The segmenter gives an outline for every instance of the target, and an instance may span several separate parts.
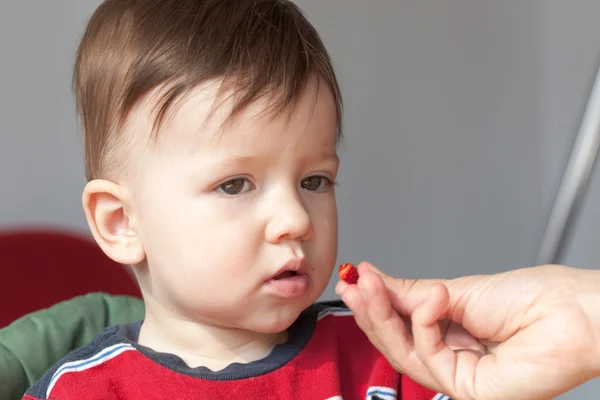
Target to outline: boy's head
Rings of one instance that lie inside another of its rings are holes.
[[[175,317],[193,321],[261,332],[275,332],[285,329],[301,310],[319,297],[328,283],[337,254],[337,212],[333,187],[338,167],[336,150],[341,128],[341,97],[329,57],[315,30],[291,2],[278,0],[106,0],[93,15],[80,45],[74,75],[77,104],[84,131],[87,184],[83,196],[84,210],[95,238],[108,256],[121,263],[133,265],[147,304],[147,318]]]

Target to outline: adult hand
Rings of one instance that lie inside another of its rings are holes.
[[[498,274],[470,276],[449,280],[405,280],[389,276],[364,261],[358,267],[360,277],[357,286],[340,281],[335,289],[352,311],[359,326],[396,369],[422,384],[456,399],[494,400],[499,399],[550,399],[600,374],[600,272],[557,266],[542,266],[520,269]]]

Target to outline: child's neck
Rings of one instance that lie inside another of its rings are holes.
[[[159,352],[171,353],[180,357],[190,368],[205,367],[213,371],[219,371],[233,363],[247,363],[261,359],[267,356],[276,344],[283,343],[287,338],[287,332],[265,334],[198,323],[185,320],[175,315],[161,312],[157,314],[147,307],[146,315],[139,334],[138,343]]]

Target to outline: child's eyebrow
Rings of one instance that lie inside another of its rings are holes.
[[[221,158],[215,159],[214,164],[239,164],[248,163],[259,162],[265,158],[259,154],[255,155],[227,155]],[[327,161],[332,162],[339,163],[339,156],[335,153],[318,153],[306,157],[307,160],[314,161]]]
[[[259,165],[267,160],[259,154],[255,155],[240,155],[230,154],[222,157],[218,157],[210,161],[210,168],[220,169],[235,168],[244,165],[248,166],[251,165]],[[317,153],[300,160],[300,162],[313,163],[329,163],[337,165],[339,164],[339,158],[336,153],[326,152],[321,153]]]
[[[254,164],[260,161],[262,157],[258,156],[232,155],[228,155],[221,158],[216,159],[210,164],[221,167],[242,165],[246,164]]]
[[[327,153],[322,153],[315,157],[315,160],[319,161],[323,161],[332,162],[336,164],[339,164],[339,156],[335,153],[325,152]]]

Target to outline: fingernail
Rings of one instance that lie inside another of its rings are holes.
[[[359,289],[359,291],[362,297],[365,302],[367,301],[367,294],[365,286],[364,288],[364,283],[359,279],[357,283],[357,285]]]
[[[376,273],[380,273],[380,270],[372,264],[370,262],[362,260],[361,263],[362,264],[366,265],[370,270]]]
[[[369,263],[368,264],[369,267],[373,272],[380,273],[382,272],[375,266]]]
[[[348,287],[349,286],[346,282],[342,281],[339,281],[336,285],[335,290],[336,294],[338,294],[341,298],[343,294]]]

